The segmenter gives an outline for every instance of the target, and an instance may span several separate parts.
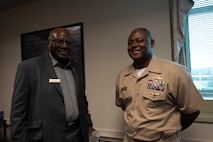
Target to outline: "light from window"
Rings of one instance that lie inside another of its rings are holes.
[[[189,34],[190,55],[191,67],[191,72],[194,83],[201,94],[204,98],[206,100],[213,100],[213,0],[194,0],[195,3],[193,7],[190,11],[188,16]]]

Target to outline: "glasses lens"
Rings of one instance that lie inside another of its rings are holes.
[[[70,44],[70,41],[57,40],[53,40],[51,41],[55,42],[56,46],[61,46],[65,43],[66,46],[70,46],[71,42]]]

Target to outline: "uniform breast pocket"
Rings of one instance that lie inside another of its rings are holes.
[[[146,103],[147,107],[155,107],[165,104],[166,97],[166,93],[162,91],[151,90],[149,91],[144,91],[143,94],[143,101]]]

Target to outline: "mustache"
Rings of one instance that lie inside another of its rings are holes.
[[[139,46],[133,46],[130,48],[128,48],[129,53],[130,52],[137,51],[141,50],[141,47]]]
[[[132,48],[134,49],[128,49],[128,52],[140,51],[142,49],[138,49]]]
[[[57,51],[69,51],[72,50],[66,47],[61,47],[57,49],[59,50]]]

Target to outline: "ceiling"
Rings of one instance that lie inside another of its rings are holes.
[[[33,1],[35,0],[0,0],[0,11],[8,10],[8,9],[16,7],[20,5],[22,5],[29,2]]]

